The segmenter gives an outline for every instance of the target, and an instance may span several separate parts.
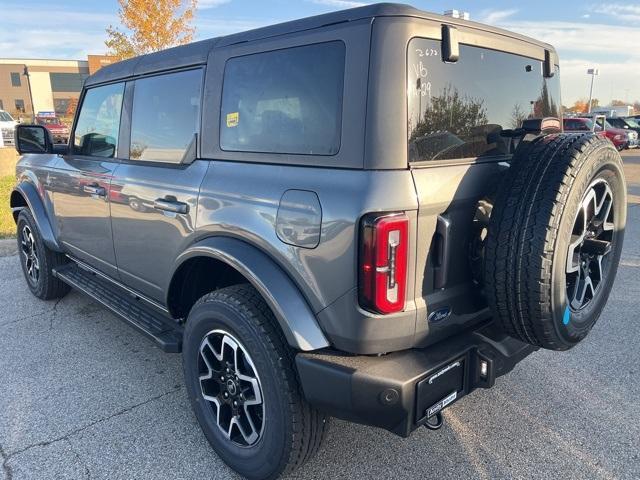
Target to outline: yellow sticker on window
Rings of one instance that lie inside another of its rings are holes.
[[[239,112],[231,112],[233,113],[228,113],[226,116],[226,124],[229,128],[238,126],[239,120]]]

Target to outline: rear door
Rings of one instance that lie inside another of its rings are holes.
[[[85,92],[76,122],[73,139],[69,149],[70,153],[62,157],[56,168],[55,178],[50,178],[48,184],[53,193],[54,208],[59,230],[59,239],[73,256],[116,278],[117,272],[112,237],[109,200],[112,175],[118,164],[117,157],[122,154],[120,136],[120,124],[124,92],[124,82],[91,88]]]
[[[543,74],[544,50],[522,42],[528,55],[501,52],[480,45],[492,43],[486,36],[477,39],[473,46],[461,44],[459,60],[453,63],[443,62],[440,55],[441,41],[425,38],[412,38],[408,48],[408,139],[409,159],[419,200],[416,291],[421,292],[416,300],[419,306],[417,329],[417,343],[430,343],[490,316],[482,294],[483,282],[483,249],[493,197],[514,151],[515,141],[508,135],[508,130],[519,128],[523,120],[531,118],[558,117],[560,104],[558,75],[547,79]],[[519,43],[513,39],[510,46],[517,50]]]
[[[127,158],[122,161],[112,178],[111,218],[115,251],[120,279],[124,284],[157,301],[163,301],[174,260],[190,241],[190,236],[194,233],[198,193],[209,162],[194,160],[200,121],[203,69],[199,68],[139,78],[127,85],[127,104],[131,105],[130,134]]]

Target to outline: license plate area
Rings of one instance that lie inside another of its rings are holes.
[[[461,357],[435,370],[422,380],[417,383],[416,390],[416,423],[423,423],[431,417],[435,415],[464,395],[465,389],[464,383],[467,361],[466,357]]]

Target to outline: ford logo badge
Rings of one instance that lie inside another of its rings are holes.
[[[438,323],[446,320],[451,315],[451,311],[450,307],[444,307],[430,313],[427,320],[431,323]]]

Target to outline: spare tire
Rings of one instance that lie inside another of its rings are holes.
[[[489,225],[485,254],[484,279],[488,302],[496,321],[506,333],[527,343],[552,350],[565,350],[574,346],[586,336],[597,320],[605,305],[614,281],[622,248],[626,219],[626,190],[621,157],[610,141],[590,134],[557,134],[540,137],[519,147],[496,195]]]

